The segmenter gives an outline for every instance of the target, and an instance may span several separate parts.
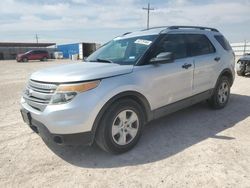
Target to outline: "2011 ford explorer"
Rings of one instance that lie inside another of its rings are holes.
[[[21,101],[22,107],[21,111],[24,121],[43,138],[47,138],[59,144],[91,144],[95,141],[103,150],[114,153],[126,152],[136,145],[143,131],[143,127],[147,122],[204,100],[208,101],[213,108],[218,109],[225,107],[229,100],[230,90],[235,77],[234,68],[235,64],[233,51],[227,41],[219,31],[213,28],[185,26],[171,26],[154,28],[137,32],[127,33],[108,42],[87,58],[87,62],[64,65],[39,71],[32,74],[25,89]]]

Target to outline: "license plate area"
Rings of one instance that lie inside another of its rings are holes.
[[[28,124],[29,125],[31,125],[31,116],[29,112],[27,110],[21,109],[21,114],[24,122]]]

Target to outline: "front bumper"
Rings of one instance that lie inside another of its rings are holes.
[[[243,69],[244,70],[246,71],[244,72],[250,72],[250,61],[241,61],[239,60],[236,65],[236,70],[239,71]]]
[[[33,118],[32,117],[29,111],[26,110],[22,108],[20,111],[21,111],[21,114],[25,123],[27,123],[30,128],[45,140],[55,142],[56,144],[65,145],[91,145],[93,142],[94,135],[91,131],[87,132],[71,134],[55,134],[51,133],[45,125]]]
[[[17,56],[16,61],[21,62],[22,60],[22,58],[18,57]]]
[[[32,107],[22,98],[21,101],[21,107],[29,112],[32,118],[42,123],[51,133],[56,134],[73,134],[92,131],[92,128],[96,117],[99,111],[96,104],[97,100],[90,100],[91,96],[90,92],[86,92],[78,95],[71,101],[69,103],[57,105],[47,105],[43,111],[40,111]]]

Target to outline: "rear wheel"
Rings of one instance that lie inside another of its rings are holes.
[[[108,111],[104,114],[102,120],[101,118],[101,123],[98,128],[96,136],[96,143],[104,150],[108,152],[117,154],[125,152],[133,148],[139,140],[141,135],[144,124],[144,118],[143,113],[139,104],[133,100],[129,99],[122,99],[112,104]]]
[[[43,61],[47,61],[47,57],[43,57],[42,60]]]
[[[223,108],[227,105],[230,95],[230,82],[228,77],[224,76],[222,76],[217,84],[213,95],[208,101],[212,108],[217,109],[219,109]]]

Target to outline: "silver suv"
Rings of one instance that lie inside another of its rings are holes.
[[[32,74],[29,80],[21,100],[22,107],[21,111],[24,121],[43,138],[52,140],[59,144],[86,144],[90,145],[95,141],[103,150],[114,153],[120,153],[128,151],[138,142],[145,124],[150,121],[202,101],[206,99],[213,108],[218,109],[225,107],[229,100],[230,90],[235,77],[234,68],[235,64],[233,51],[228,43],[218,30],[213,28],[185,26],[173,26],[169,27],[158,27],[131,33],[127,33],[114,39],[107,43],[87,58],[86,62],[64,65],[39,71]]]

